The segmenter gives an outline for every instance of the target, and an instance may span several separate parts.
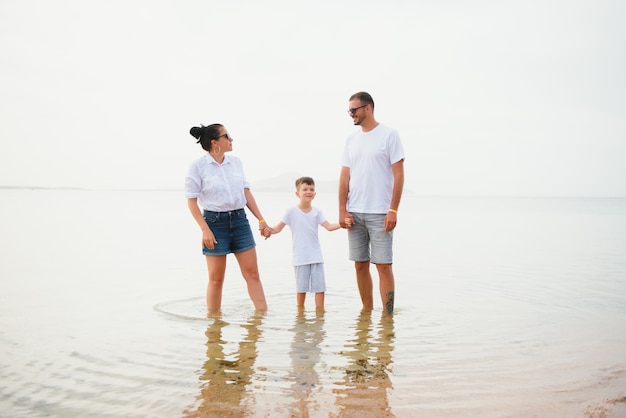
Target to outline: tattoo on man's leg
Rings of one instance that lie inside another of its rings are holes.
[[[388,299],[386,303],[385,302],[386,311],[388,314],[392,314],[394,309],[394,291],[390,291],[388,292],[387,293],[387,297]]]

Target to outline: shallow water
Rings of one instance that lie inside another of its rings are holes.
[[[1,277],[0,310],[0,416],[15,417],[52,416],[121,416],[384,417],[529,417],[626,416],[626,223],[626,199],[432,198],[404,196],[395,238],[396,312],[393,318],[383,317],[379,299],[372,313],[361,313],[352,265],[348,262],[345,231],[319,231],[324,251],[328,288],[325,312],[316,312],[310,295],[304,312],[296,310],[288,231],[258,243],[259,263],[269,306],[267,314],[253,311],[234,259],[230,257],[221,318],[208,317],[204,305],[205,263],[198,249],[200,236],[180,192],[118,192],[112,191],[0,190]],[[256,193],[256,197],[269,224],[277,221],[286,207],[295,203],[292,194]],[[315,202],[331,220],[336,216],[335,195],[319,193]]]

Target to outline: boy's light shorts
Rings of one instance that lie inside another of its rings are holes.
[[[296,281],[296,293],[317,293],[326,291],[325,279],[323,263],[317,263],[306,265],[294,266],[294,269]]]

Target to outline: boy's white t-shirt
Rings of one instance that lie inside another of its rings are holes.
[[[350,178],[347,210],[351,212],[381,214],[387,213],[391,203],[394,177],[391,165],[405,158],[402,144],[399,135],[395,129],[381,124],[369,132],[358,131],[349,136],[346,140],[340,165],[350,168]]]
[[[281,221],[290,227],[292,235],[292,260],[293,266],[297,266],[324,262],[318,235],[318,227],[326,221],[322,211],[315,207],[312,207],[310,212],[306,213],[295,206],[287,209]]]

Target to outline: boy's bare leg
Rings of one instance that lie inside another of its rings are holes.
[[[316,309],[322,309],[324,308],[324,304],[325,294],[324,292],[319,292],[315,294],[315,301]]]
[[[306,294],[307,293],[297,293],[297,305],[299,308],[303,308],[305,304]]]

